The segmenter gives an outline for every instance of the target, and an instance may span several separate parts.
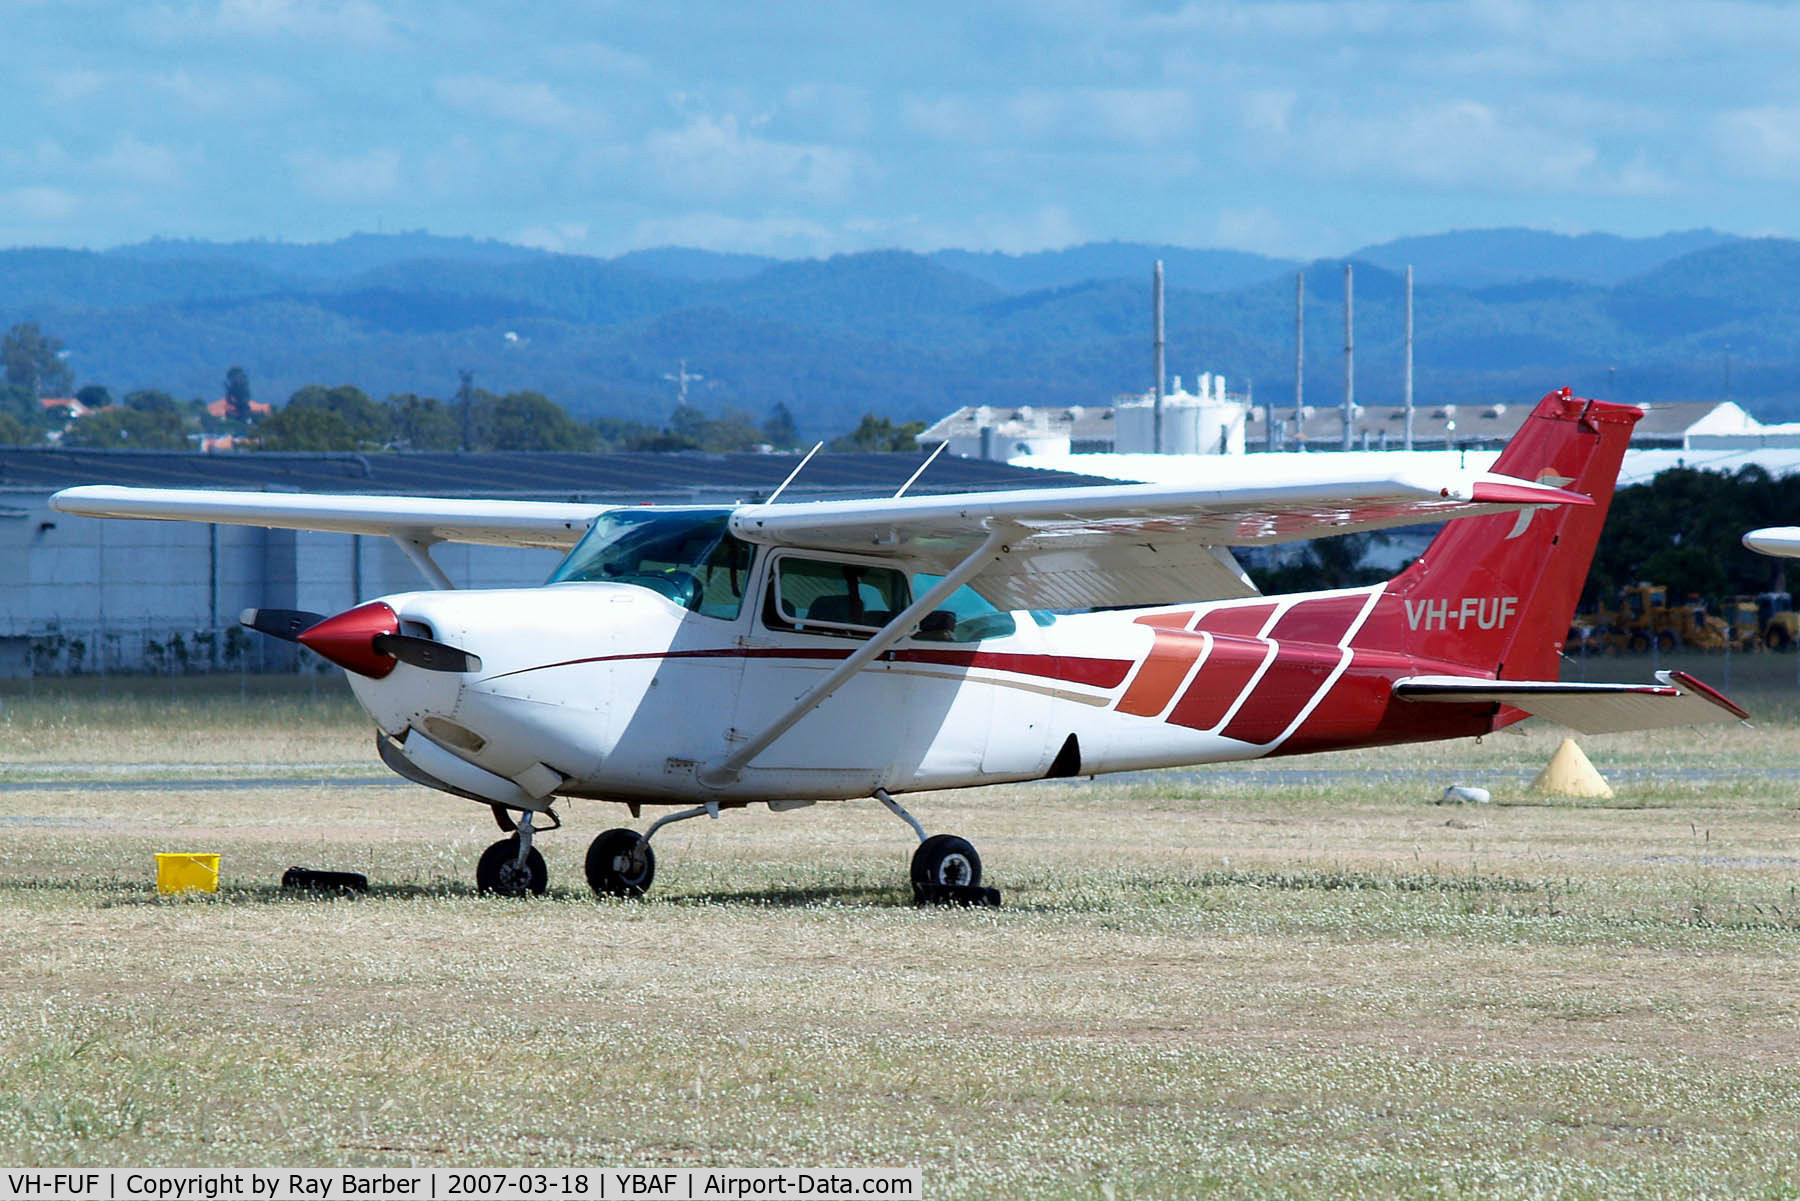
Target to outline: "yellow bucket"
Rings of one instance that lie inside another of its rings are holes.
[[[215,853],[157,853],[157,889],[160,894],[175,894],[195,891],[213,893],[217,891],[219,875],[219,855]]]

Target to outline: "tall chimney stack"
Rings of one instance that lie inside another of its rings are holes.
[[[1296,303],[1296,349],[1294,435],[1296,451],[1304,450],[1304,412],[1303,391],[1304,369],[1304,271],[1297,274]]]
[[[1414,450],[1413,338],[1413,268],[1408,264],[1405,274],[1405,303],[1404,308],[1405,330],[1405,355],[1403,387],[1405,418],[1405,450]]]
[[[1164,300],[1163,262],[1156,259],[1153,276],[1153,334],[1154,342],[1153,365],[1154,372],[1153,451],[1158,454],[1164,453],[1164,403],[1165,371]]]
[[[1342,450],[1349,451],[1353,446],[1354,391],[1354,371],[1353,268],[1346,262],[1345,269],[1345,295],[1344,310],[1345,332],[1345,382],[1343,407]]]

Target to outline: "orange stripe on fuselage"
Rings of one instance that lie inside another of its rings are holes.
[[[1117,711],[1129,715],[1152,717],[1159,715],[1167,705],[1205,648],[1207,640],[1204,636],[1188,633],[1185,628],[1193,617],[1193,613],[1168,613],[1137,618],[1136,623],[1153,627],[1154,642],[1148,656],[1117,706]]]

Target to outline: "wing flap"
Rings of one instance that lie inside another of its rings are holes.
[[[62,490],[51,497],[50,506],[57,511],[92,517],[185,521],[386,536],[426,543],[446,542],[554,549],[572,548],[596,517],[612,506],[550,502],[414,497],[85,486]]]
[[[1744,721],[1749,713],[1713,689],[1684,672],[1661,671],[1655,684],[1490,680],[1451,676],[1406,677],[1393,684],[1393,695],[1400,700],[1421,703],[1490,703],[1507,705],[1556,722],[1583,733],[1596,734]]]

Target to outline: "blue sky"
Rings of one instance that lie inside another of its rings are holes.
[[[153,237],[332,239],[355,231],[425,229],[604,255],[665,243],[796,257],[883,247],[1034,250],[1108,239],[1230,247],[1278,255],[1323,256],[1403,235],[1500,225],[1644,235],[1707,225],[1738,234],[1800,234],[1800,7],[1741,1],[1473,0],[1120,4],[1065,0],[988,3],[709,3],[428,4],[407,0],[1,1],[0,30],[11,77],[0,113],[0,245],[108,246]]]

